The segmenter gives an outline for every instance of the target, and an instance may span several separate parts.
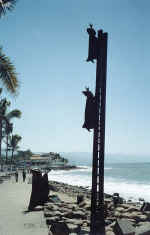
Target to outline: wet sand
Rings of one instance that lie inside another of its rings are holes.
[[[26,182],[23,182],[21,172],[19,175],[19,179],[17,183],[16,184],[15,179],[12,175],[11,179],[0,184],[0,235],[47,235],[48,233],[48,229],[45,222],[44,215],[42,210],[26,213],[24,213],[27,209],[29,203],[32,185],[27,183],[28,181],[28,175]]]

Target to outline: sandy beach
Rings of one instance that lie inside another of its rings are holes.
[[[31,212],[29,213],[24,213],[27,209],[29,203],[31,191],[31,187],[32,185],[27,183],[28,181],[28,177],[30,176],[27,177],[26,182],[23,183],[22,176],[20,172],[18,183],[15,182],[15,178],[12,176],[10,180],[5,181],[1,184],[0,185],[0,218],[0,235],[46,235],[48,234],[48,230],[45,221],[43,213],[43,210]]]

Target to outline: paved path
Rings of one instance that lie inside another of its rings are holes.
[[[38,211],[26,213],[24,213],[28,206],[31,192],[31,184],[27,184],[27,182],[23,183],[22,180],[21,173],[19,176],[19,181],[20,182],[16,183],[14,177],[10,180],[0,184],[0,235],[48,235],[48,231],[43,214],[43,211]]]

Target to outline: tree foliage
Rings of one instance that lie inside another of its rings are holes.
[[[12,11],[14,8],[17,1],[15,0],[0,0],[0,17],[1,17],[6,14],[7,11]]]
[[[15,67],[8,57],[4,54],[1,47],[0,48],[0,79],[3,85],[7,90],[9,92],[12,94],[17,94],[18,90],[17,90],[19,86],[19,81],[18,83],[17,75]]]

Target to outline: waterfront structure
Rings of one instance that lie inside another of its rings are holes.
[[[52,153],[45,153],[41,154],[31,154],[33,155],[29,158],[31,159],[25,159],[23,160],[22,158],[18,159],[16,163],[18,167],[25,168],[23,167],[29,168],[38,167],[36,168],[45,169],[47,168],[52,169],[59,168],[63,168],[67,166],[67,161],[64,161],[67,159],[62,158],[60,155]]]

